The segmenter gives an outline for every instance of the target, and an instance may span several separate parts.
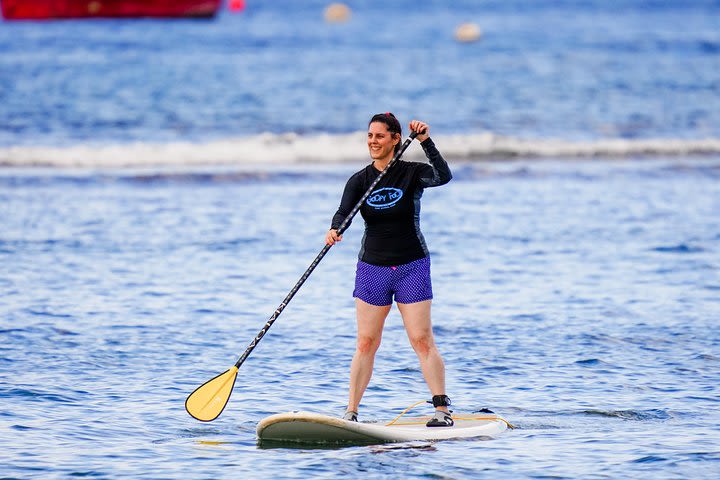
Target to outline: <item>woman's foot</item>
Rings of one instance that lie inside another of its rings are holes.
[[[358,420],[358,413],[354,411],[348,411],[344,414],[343,418],[344,420],[349,421],[357,422]]]
[[[451,414],[442,410],[436,409],[434,415],[426,424],[427,427],[450,427],[454,425],[454,422],[451,416]]]

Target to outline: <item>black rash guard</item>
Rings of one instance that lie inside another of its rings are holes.
[[[452,178],[448,165],[429,137],[421,145],[430,163],[396,161],[362,206],[360,212],[365,221],[365,231],[359,256],[360,261],[381,266],[396,266],[427,257],[429,253],[419,225],[420,201],[424,188],[447,184]],[[372,164],[351,176],[346,185],[340,205],[332,220],[331,229],[337,229],[380,173]]]

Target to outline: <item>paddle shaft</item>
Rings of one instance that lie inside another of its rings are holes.
[[[234,366],[239,368],[244,362],[267,332],[307,279],[332,246],[326,244],[292,289],[274,312],[267,322],[250,344]],[[353,218],[357,213],[380,181],[386,174],[391,167],[402,155],[412,141],[419,134],[416,132],[411,132],[409,138],[404,141],[400,148],[388,164],[373,182],[361,198],[356,204],[341,224],[337,230],[338,235],[341,235],[348,227]]]

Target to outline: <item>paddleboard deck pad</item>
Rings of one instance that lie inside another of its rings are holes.
[[[353,422],[321,414],[306,412],[289,412],[272,415],[261,420],[257,426],[257,436],[260,441],[292,442],[303,443],[377,443],[419,441],[431,441],[447,439],[493,437],[497,436],[507,429],[508,423],[500,417],[492,413],[453,415],[455,424],[451,427],[427,427],[426,423],[431,417],[402,417],[393,423],[375,423]]]

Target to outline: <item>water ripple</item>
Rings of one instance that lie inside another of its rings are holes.
[[[63,182],[13,186],[3,192],[3,243],[0,284],[11,286],[0,298],[0,426],[11,432],[0,441],[0,462],[9,476],[66,477],[76,473],[109,477],[178,478],[191,471],[200,478],[258,476],[300,478],[345,475],[474,477],[480,472],[500,478],[579,477],[644,478],[658,466],[677,478],[712,478],[704,468],[717,468],[719,334],[715,324],[720,303],[711,289],[719,224],[711,201],[717,189],[716,178],[668,170],[663,160],[644,160],[641,164],[614,162],[482,166],[488,171],[525,168],[529,174],[479,176],[425,192],[422,229],[433,252],[433,330],[447,367],[447,389],[459,413],[491,408],[519,427],[493,441],[318,449],[257,446],[254,431],[257,421],[268,414],[301,409],[341,415],[346,405],[348,372],[356,342],[352,278],[363,225],[352,225],[345,240],[325,258],[242,367],[224,416],[211,424],[198,424],[183,411],[186,394],[233,364],[314,258],[343,185],[317,176],[201,184],[189,182]],[[360,409],[363,420],[387,420],[430,394],[396,308],[388,318],[373,377]],[[683,245],[697,251],[656,251]],[[426,414],[433,407],[421,403],[414,411]]]

